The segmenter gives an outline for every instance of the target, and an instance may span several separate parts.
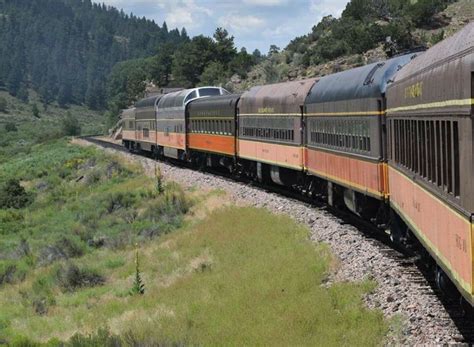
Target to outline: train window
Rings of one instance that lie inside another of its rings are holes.
[[[435,128],[436,146],[436,151],[437,177],[436,182],[439,187],[443,186],[442,185],[442,173],[441,166],[442,168],[441,162],[442,164],[441,155],[441,143],[440,139],[441,133],[440,121],[436,121],[435,124]]]
[[[143,131],[143,137],[148,138],[149,136],[149,130],[148,128],[144,128]]]
[[[220,89],[216,88],[201,88],[200,90],[199,88],[199,93],[200,97],[207,96],[215,96],[220,95]]]
[[[429,121],[429,136],[430,140],[429,142],[430,146],[429,153],[430,175],[430,181],[434,183],[436,182],[436,148],[435,129],[435,125],[433,121]]]
[[[461,196],[460,195],[460,166],[459,143],[459,135],[458,122],[453,122],[453,149],[454,183],[454,195],[457,197]]]
[[[392,150],[392,160],[411,171],[426,179],[426,181],[440,188],[445,192],[457,197],[460,195],[460,169],[459,136],[458,122],[449,120],[402,120],[398,119],[389,121],[389,127]]]
[[[197,93],[195,89],[194,91],[187,96],[185,100],[185,104],[186,103],[193,99],[197,97]]]
[[[451,122],[446,122],[446,143],[447,161],[446,170],[448,179],[448,183],[447,186],[448,192],[453,192],[453,162],[452,143]]]

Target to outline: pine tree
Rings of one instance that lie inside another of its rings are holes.
[[[0,112],[1,112],[5,113],[7,110],[7,101],[4,97],[0,97]]]
[[[33,103],[32,106],[32,115],[36,118],[40,118],[39,109],[36,103]]]

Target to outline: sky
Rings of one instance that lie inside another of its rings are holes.
[[[201,35],[211,36],[217,27],[224,27],[235,39],[235,43],[238,48],[245,47],[249,53],[258,48],[263,53],[267,53],[270,45],[274,44],[283,49],[293,38],[309,33],[312,27],[320,21],[323,16],[330,15],[339,17],[349,0],[134,0],[96,0],[121,9],[128,13],[132,13],[137,16],[154,20],[160,27],[165,20],[169,29],[185,27],[190,36]]]

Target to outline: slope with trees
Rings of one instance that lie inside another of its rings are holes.
[[[12,95],[24,101],[28,99],[28,88],[34,89],[40,95],[42,102],[46,105],[56,101],[62,106],[69,104],[84,104],[94,109],[101,109],[107,105],[106,94],[106,79],[115,64],[121,61],[152,56],[163,45],[169,42],[177,44],[188,39],[185,31],[181,32],[175,29],[169,32],[165,23],[162,27],[149,20],[130,15],[109,6],[93,3],[89,0],[0,0],[0,89],[5,89]]]

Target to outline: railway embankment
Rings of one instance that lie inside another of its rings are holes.
[[[376,287],[372,279],[342,282],[327,277],[339,266],[329,247],[323,243],[310,241],[308,228],[284,215],[278,215],[248,203],[249,195],[234,196],[225,189],[224,181],[213,187],[213,176],[192,176],[191,172],[173,171],[173,167],[112,149],[105,150],[69,144],[64,138],[35,145],[29,153],[9,156],[0,165],[0,344],[12,346],[46,346],[215,345],[318,345],[378,345],[385,340],[391,321],[384,318],[381,310],[367,308],[363,299]],[[255,195],[256,201],[267,197]],[[173,183],[187,177],[181,184]]]
[[[121,156],[142,165],[145,171],[152,175],[158,165],[165,179],[175,181],[187,189],[212,190],[223,190],[234,205],[262,207],[279,214],[284,214],[308,227],[311,232],[311,241],[327,243],[338,260],[338,265],[325,281],[325,287],[338,283],[369,280],[374,280],[378,284],[364,299],[367,307],[380,309],[391,324],[391,331],[387,341],[391,344],[431,344],[460,343],[469,341],[470,324],[457,317],[452,317],[453,313],[446,309],[440,298],[416,266],[410,261],[386,245],[367,235],[356,227],[340,219],[323,208],[318,208],[297,200],[279,195],[257,187],[212,174],[200,172],[176,166],[120,151]],[[116,153],[120,150],[106,147],[105,152]],[[75,140],[84,145],[85,140]]]

